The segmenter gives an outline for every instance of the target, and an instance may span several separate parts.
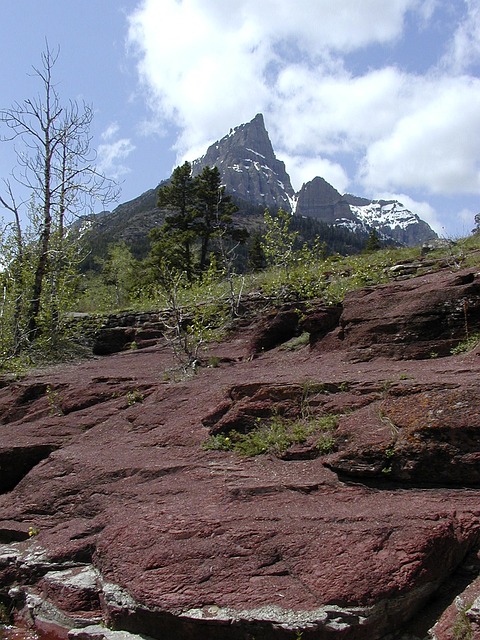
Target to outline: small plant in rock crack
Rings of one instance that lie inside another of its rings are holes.
[[[63,415],[63,411],[61,405],[61,399],[58,391],[57,391],[49,385],[48,385],[46,389],[46,395],[49,407],[49,416],[56,416]]]
[[[210,356],[208,360],[208,367],[212,368],[216,368],[220,366],[220,362],[221,362],[220,358],[216,356]]]
[[[480,340],[480,334],[476,333],[476,334],[470,336],[458,344],[450,350],[451,355],[458,355],[469,351],[476,347]]]
[[[127,392],[126,396],[127,404],[129,407],[134,405],[134,404],[143,402],[144,398],[144,396],[139,390],[135,389],[136,390],[131,390]]]
[[[456,616],[455,622],[452,631],[452,636],[453,640],[473,640],[473,631],[472,626],[467,614],[468,609],[472,606],[469,604],[461,607]]]
[[[384,452],[385,461],[383,466],[381,470],[381,474],[388,475],[392,473],[392,462],[395,455],[395,444],[393,443],[387,447]]]
[[[250,457],[268,453],[281,456],[293,445],[305,443],[310,437],[316,439],[315,449],[322,455],[329,453],[335,448],[335,438],[332,432],[336,429],[338,422],[338,416],[333,414],[317,417],[312,417],[308,419],[290,420],[280,416],[274,416],[268,421],[257,418],[255,425],[249,432],[243,433],[233,430],[226,434],[218,434],[210,436],[203,444],[203,448],[207,450],[234,451],[240,455]]]
[[[334,451],[336,443],[335,438],[331,435],[324,434],[320,436],[320,437],[316,445],[317,449],[321,455],[326,455]]]
[[[1,626],[7,626],[11,624],[11,615],[9,610],[6,604],[2,603],[0,603],[0,638],[3,638]]]

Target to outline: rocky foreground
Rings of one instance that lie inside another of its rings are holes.
[[[283,308],[236,330],[224,343],[212,346],[196,376],[178,383],[167,379],[164,372],[173,365],[169,347],[160,339],[151,346],[31,374],[19,381],[4,382],[0,394],[0,589],[25,623],[81,639],[115,637],[114,629],[161,639],[216,640],[431,638],[437,640],[480,639],[480,395],[478,389],[480,350],[449,356],[460,340],[480,330],[480,276],[476,270],[446,269],[349,294],[342,309],[330,309],[317,305]],[[208,450],[202,445],[211,434],[224,438],[280,416],[313,420],[322,416],[338,415],[327,452],[311,435],[280,452],[248,457],[226,450]],[[303,331],[310,334],[310,344],[288,340]]]

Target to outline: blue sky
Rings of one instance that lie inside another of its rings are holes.
[[[169,176],[175,164],[201,156],[209,144],[262,111],[277,157],[285,161],[295,189],[319,174],[340,191],[371,198],[396,197],[430,223],[442,236],[455,237],[468,234],[480,209],[480,0],[241,0],[2,0],[2,35],[0,63],[0,109],[35,95],[42,89],[31,73],[48,41],[50,48],[61,48],[54,75],[61,99],[83,101],[93,106],[92,146],[97,150],[100,169],[123,184],[119,202],[130,200]],[[0,144],[0,178],[8,177],[15,159],[9,144]]]

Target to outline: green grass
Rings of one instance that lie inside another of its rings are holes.
[[[453,640],[472,640],[473,636],[473,630],[469,619],[467,615],[467,611],[471,605],[466,605],[458,611],[452,631],[452,636]]]
[[[237,300],[255,292],[273,301],[322,299],[328,304],[341,303],[348,292],[367,286],[372,286],[390,281],[395,275],[388,270],[393,266],[403,262],[421,260],[420,247],[406,248],[384,249],[367,254],[344,256],[334,255],[322,260],[313,254],[306,259],[301,250],[288,271],[279,267],[271,267],[260,272],[233,276],[230,281],[214,274],[185,287],[180,287],[178,293],[178,304],[188,312],[201,304],[203,313],[211,318],[220,311],[220,318],[224,319],[232,293]],[[433,251],[424,258],[428,265],[432,260],[446,261],[455,266],[480,266],[480,234],[457,240],[452,246]],[[160,291],[151,286],[148,290],[141,290],[131,300],[127,310],[140,311],[149,308],[168,309],[168,302]],[[91,299],[84,309],[81,300],[74,310],[94,312],[95,306]],[[113,297],[102,292],[101,301],[110,300]],[[111,314],[116,311],[112,302],[108,310]],[[434,265],[425,269],[435,269]],[[96,311],[107,311],[103,308]]]
[[[451,349],[451,355],[457,355],[468,352],[477,346],[480,341],[480,333],[475,333],[467,338]]]
[[[278,456],[283,455],[292,445],[306,443],[308,439],[313,440],[314,446],[321,455],[329,453],[335,449],[335,440],[334,433],[338,424],[338,415],[333,414],[296,420],[290,420],[277,416],[268,421],[258,419],[255,427],[246,433],[240,433],[234,429],[227,434],[218,434],[210,436],[203,444],[204,450],[233,451],[242,456],[251,457],[269,453]]]
[[[207,312],[225,308],[232,293],[238,299],[254,292],[262,294],[267,298],[279,301],[288,300],[306,300],[320,297],[328,304],[338,304],[348,292],[362,287],[385,283],[395,276],[389,272],[390,267],[403,262],[421,259],[420,247],[410,248],[383,249],[371,253],[346,256],[335,255],[322,259],[314,255],[306,256],[300,251],[288,270],[278,267],[271,267],[260,272],[234,276],[230,281],[214,274],[178,290],[178,303],[186,309],[194,309],[199,303],[204,304]],[[430,252],[424,259],[428,264],[433,260],[446,261],[454,267],[464,267],[480,265],[480,234],[457,240],[452,246]],[[149,308],[166,309],[168,304],[161,292],[152,285],[147,289],[140,289],[123,310],[141,311]],[[113,296],[102,290],[97,300],[89,290],[77,304],[75,310],[79,311],[115,313]],[[425,268],[435,269],[434,265]],[[106,300],[109,308],[105,308]]]
[[[222,339],[231,319],[230,313],[232,301],[246,300],[250,294],[260,301],[256,306],[289,301],[320,299],[326,304],[339,304],[349,292],[364,287],[385,283],[393,279],[394,275],[389,269],[396,264],[422,258],[420,248],[383,249],[372,253],[348,256],[331,256],[325,259],[300,251],[289,269],[271,267],[260,272],[234,276],[230,281],[214,273],[188,286],[178,288],[178,301],[184,317],[190,319],[188,338],[202,344]],[[102,316],[86,318],[84,326],[78,323],[70,323],[54,348],[49,344],[38,341],[38,345],[27,350],[18,357],[10,356],[10,334],[0,335],[0,371],[21,375],[31,367],[88,356],[88,347],[80,349],[86,329],[93,332],[102,321]],[[430,252],[424,259],[426,271],[438,268],[431,261],[446,262],[454,268],[480,266],[480,233],[456,241],[451,246]],[[85,292],[71,310],[95,314],[116,312],[113,291],[106,285],[97,290],[95,283],[85,282]],[[146,289],[139,289],[122,310],[141,311],[148,309],[168,312],[169,301],[153,285]],[[452,353],[462,353],[476,344],[479,336],[474,336],[456,347]],[[306,339],[304,335],[286,348],[299,349]]]

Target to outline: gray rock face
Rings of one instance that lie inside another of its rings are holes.
[[[437,238],[437,235],[425,221],[421,220],[419,216],[409,210],[401,203],[395,200],[370,200],[346,194],[342,195],[323,178],[317,177],[303,185],[297,197],[296,213],[300,215],[315,218],[331,224],[369,233],[372,228],[376,229],[382,236],[408,246],[415,246]]]
[[[337,224],[341,219],[355,221],[348,203],[337,190],[321,177],[316,177],[309,182],[304,184],[298,194],[296,213],[300,215],[319,219],[330,224]]]
[[[220,140],[209,147],[205,155],[193,163],[193,172],[198,175],[205,166],[217,166],[220,170],[223,182],[226,186],[226,190],[246,201],[272,208],[281,207],[288,211],[292,211],[292,203],[294,196],[294,191],[283,162],[277,159],[267,132],[262,114],[257,114],[251,122],[238,126]]]

